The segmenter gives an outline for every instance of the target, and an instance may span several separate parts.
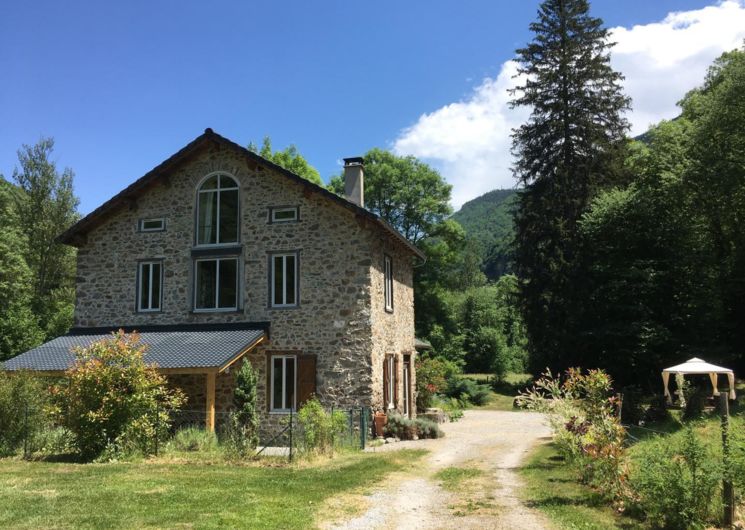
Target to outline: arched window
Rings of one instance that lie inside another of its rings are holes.
[[[197,211],[197,230],[196,241],[197,245],[213,245],[237,243],[239,236],[239,187],[237,181],[232,177],[226,174],[214,174],[204,180],[198,190]]]

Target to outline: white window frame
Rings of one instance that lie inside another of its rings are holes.
[[[386,368],[388,371],[388,396],[389,402],[386,406],[387,409],[396,409],[395,398],[396,376],[395,372],[395,368],[396,364],[394,355],[388,355],[386,361]]]
[[[237,179],[232,175],[223,171],[218,171],[206,175],[200,182],[197,188],[196,217],[195,220],[195,246],[201,248],[210,248],[217,247],[234,246],[240,243],[241,235],[240,210],[240,187]],[[237,209],[236,213],[237,219],[236,236],[236,240],[231,242],[220,242],[220,220],[221,196],[221,192],[238,190]],[[215,238],[216,243],[199,243],[200,196],[204,193],[217,193],[217,200]],[[217,176],[217,188],[213,189],[202,189],[205,182],[213,176]],[[229,178],[233,181],[234,186],[228,187],[221,187],[221,176]]]
[[[241,294],[240,286],[241,284],[240,279],[241,275],[240,268],[240,260],[234,256],[229,257],[212,257],[198,258],[194,260],[194,270],[193,274],[194,278],[193,289],[193,312],[233,312],[237,311]],[[198,284],[199,280],[198,271],[198,263],[213,261],[217,262],[215,280],[215,307],[207,308],[200,308],[197,306]],[[235,306],[226,308],[219,307],[220,265],[220,261],[236,261],[236,302]]]
[[[140,232],[158,232],[165,231],[165,218],[144,218],[139,220],[139,228],[138,226]],[[156,228],[146,228],[144,223],[149,223],[152,222],[159,222],[160,226]]]
[[[159,312],[162,310],[163,290],[163,266],[162,261],[156,260],[144,261],[138,263],[137,299],[137,311],[143,313]],[[142,292],[142,283],[146,268],[147,266],[148,284],[148,307],[143,307]],[[159,285],[159,296],[157,301],[158,307],[153,309],[153,279],[157,277]],[[153,274],[153,265],[159,265],[159,274]]]
[[[407,364],[405,357],[403,365],[403,377],[404,409],[404,416],[410,417],[410,403],[411,399],[410,390],[411,365],[410,360]]]
[[[297,384],[298,374],[297,369],[298,365],[297,360],[297,355],[280,354],[282,355],[271,355],[271,362],[270,387],[270,412],[275,413],[285,413],[296,410],[297,396]],[[277,407],[274,401],[275,391],[274,393],[275,375],[275,359],[282,359],[282,407]],[[294,367],[293,373],[294,377],[293,386],[294,384],[293,402],[289,408],[285,402],[287,398],[286,379],[287,364],[288,360],[292,362]]]
[[[270,308],[293,308],[299,306],[299,252],[278,252],[270,254]],[[292,303],[287,303],[287,257],[294,257],[294,281],[295,301]],[[275,277],[276,273],[275,266],[275,258],[282,258],[282,297],[283,303],[279,304],[275,304],[275,296],[276,292]]]
[[[384,255],[384,307],[387,312],[393,312],[394,308],[393,295],[393,265],[391,256],[387,255]]]
[[[299,211],[298,207],[280,207],[276,208],[271,208],[270,223],[273,224],[278,224],[298,222],[299,218]],[[291,212],[289,211],[293,212],[294,216],[292,219],[277,219],[277,213]]]

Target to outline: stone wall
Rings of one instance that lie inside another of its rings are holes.
[[[397,375],[398,399],[395,407],[398,412],[403,412],[404,387],[404,355],[411,355],[411,379],[412,395],[411,415],[415,416],[416,385],[414,336],[415,338],[412,255],[385,238],[379,238],[373,248],[373,259],[371,267],[371,303],[373,346],[372,360],[373,366],[373,406],[376,410],[384,408],[383,397],[383,380],[384,360],[387,355],[395,355],[398,360],[398,371]],[[393,290],[393,312],[385,310],[384,280],[384,259],[386,255],[391,257],[394,283]]]
[[[413,351],[413,306],[408,251],[347,209],[285,177],[248,161],[240,152],[217,146],[206,149],[168,174],[162,185],[153,186],[128,208],[121,208],[88,234],[87,241],[78,251],[76,326],[125,326],[198,323],[270,321],[271,338],[249,355],[259,373],[261,411],[266,411],[266,358],[271,352],[316,354],[318,396],[326,406],[373,405],[383,383],[376,382],[383,362],[376,359],[383,351]],[[192,277],[196,191],[203,177],[216,171],[225,171],[238,180],[241,190],[241,308],[236,312],[202,313],[192,311]],[[277,251],[299,251],[299,307],[290,309],[269,308],[268,254]],[[162,259],[164,273],[162,310],[156,313],[136,312],[136,281],[138,261]],[[393,269],[403,288],[395,288],[396,309],[393,315],[377,313],[383,285],[379,279],[383,247],[397,259]],[[286,224],[268,224],[270,207],[298,206],[300,221]],[[165,217],[166,231],[143,233],[138,231],[139,218]],[[193,404],[204,403],[197,380],[205,376],[178,376],[194,390]],[[221,388],[231,388],[232,374],[221,374],[217,380],[218,394]],[[228,391],[218,397],[218,411],[226,409]],[[275,415],[266,414],[269,423],[276,421]]]

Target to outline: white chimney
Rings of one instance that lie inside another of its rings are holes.
[[[345,195],[346,199],[355,204],[364,208],[364,188],[363,161],[362,157],[344,158],[344,173]]]

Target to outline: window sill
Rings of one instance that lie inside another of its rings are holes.
[[[190,314],[208,314],[206,315],[213,314],[243,314],[245,311],[238,309],[194,309],[190,311]]]
[[[389,314],[393,314],[394,312],[393,308],[384,308],[385,313]]]
[[[196,246],[192,248],[191,253],[192,257],[213,257],[234,256],[238,256],[242,254],[242,244],[231,244],[229,245]]]
[[[283,410],[281,411],[269,411],[268,415],[284,415],[297,414],[296,410],[289,411],[291,410]]]

